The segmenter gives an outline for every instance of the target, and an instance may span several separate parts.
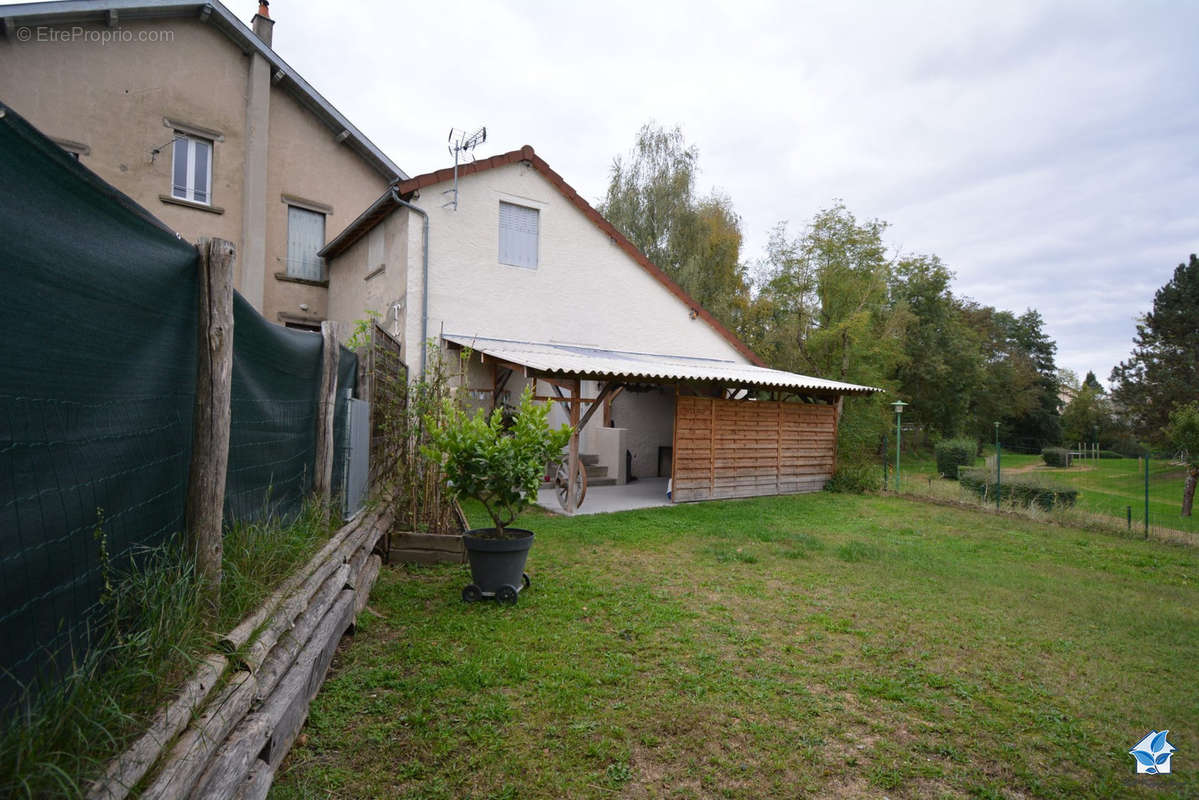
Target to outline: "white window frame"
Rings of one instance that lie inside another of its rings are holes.
[[[212,205],[212,172],[215,149],[214,140],[184,133],[176,129],[172,149],[171,184],[171,194],[173,198],[203,205]],[[197,188],[195,180],[196,143],[202,143],[208,147],[204,190],[205,199],[197,199]],[[185,166],[185,186],[178,186],[175,181],[179,151],[178,145],[181,140],[185,143],[186,168]]]
[[[501,264],[529,269],[537,269],[539,264],[540,238],[540,209],[536,207],[500,199],[497,211],[497,225],[498,229],[497,244],[498,260]],[[505,254],[504,242],[505,230],[502,223],[503,209],[505,205],[525,211],[533,212],[536,221],[535,244],[532,253],[532,262],[528,263],[511,254]]]

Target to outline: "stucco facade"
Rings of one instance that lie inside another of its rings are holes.
[[[5,36],[0,39],[0,99],[45,133],[79,154],[80,161],[192,242],[204,236],[226,238],[237,246],[236,288],[268,319],[281,323],[317,326],[328,314],[328,292],[321,281],[302,283],[287,279],[288,204],[324,215],[326,236],[337,234],[400,173],[369,161],[345,143],[348,136],[300,102],[297,85],[269,60],[276,57],[269,49],[271,20],[255,18],[255,28],[267,41],[234,20],[218,2],[208,15],[186,3],[157,6],[155,19],[138,19],[130,4],[96,3],[85,18],[44,16],[69,3],[10,7],[17,15],[5,19]],[[211,190],[207,203],[188,202],[172,196],[173,141],[179,130],[211,141]],[[92,19],[108,6],[119,6],[121,15],[106,22]]]
[[[589,346],[618,350],[751,362],[691,301],[669,287],[635,257],[567,192],[553,173],[524,159],[461,174],[457,184],[457,208],[452,203],[454,180],[434,181],[406,194],[410,203],[428,214],[428,318],[423,324],[423,217],[384,195],[355,226],[330,244],[330,318],[340,321],[347,337],[354,322],[371,312],[402,341],[404,357],[414,378],[420,373],[422,343],[443,334]],[[598,455],[610,478],[659,476],[659,454],[669,452],[673,433],[674,389],[644,387],[618,396],[611,407],[617,430],[600,431],[603,415],[596,415],[581,433],[582,452]],[[537,210],[535,267],[505,264],[500,251],[501,203]],[[464,383],[477,405],[491,405],[494,376],[491,363],[475,356],[466,365]],[[535,383],[512,376],[500,401],[515,404],[522,389]],[[554,425],[568,420],[563,404],[555,403],[550,418]],[[582,397],[595,397],[600,387],[595,381],[582,381]],[[552,387],[541,381],[536,393],[552,398]]]
[[[424,187],[412,202],[430,214],[428,335],[444,332],[521,340],[580,344],[631,351],[686,354],[745,361],[744,356],[701,318],[691,319],[691,308],[651,276],[577,209],[544,175],[527,163],[516,163],[468,175],[458,181],[458,208],[444,207],[451,181]],[[538,262],[536,268],[510,266],[499,262],[499,210],[501,201],[538,210]],[[421,335],[419,314],[408,314],[405,340],[419,342]],[[410,273],[414,256],[419,257],[419,248],[410,248]]]

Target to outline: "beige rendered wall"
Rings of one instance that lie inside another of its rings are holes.
[[[306,200],[317,208],[328,209],[325,226],[326,241],[331,240],[384,192],[389,182],[344,145],[335,140],[336,133],[307,111],[288,93],[273,86],[270,101],[270,139],[266,201],[266,268],[263,314],[273,321],[280,322],[279,313],[308,317],[318,322],[323,319],[341,319],[329,311],[329,291],[324,288],[278,279],[278,275],[286,275],[288,205],[285,196]],[[359,308],[353,319],[361,318],[363,309]],[[302,303],[309,306],[307,313],[299,308]]]
[[[343,339],[349,336],[354,322],[367,316],[368,311],[378,313],[380,325],[402,340],[405,329],[407,309],[408,225],[408,210],[401,210],[391,214],[377,227],[328,264],[329,283],[328,318],[343,323],[341,330]],[[381,236],[383,258],[382,271],[368,262],[371,235]],[[407,363],[413,365],[406,345],[403,355]],[[328,237],[332,238],[339,231],[328,231]]]
[[[191,242],[203,236],[219,236],[241,245],[242,175],[247,59],[230,41],[199,20],[171,19],[158,22],[121,23],[133,36],[130,42],[19,42],[14,36],[0,43],[0,98],[48,136],[81,142],[91,149],[80,161],[129,196]],[[212,205],[223,210],[221,214],[164,203],[158,197],[171,194],[172,129],[164,125],[164,118],[214,130],[224,135],[214,146]],[[143,31],[148,36],[170,32],[174,41],[140,42]]]
[[[91,150],[79,160],[190,241],[206,236],[226,238],[244,252],[242,237],[246,115],[250,59],[218,30],[199,20],[168,18],[157,21],[121,21],[126,41],[102,43],[81,36],[77,41],[55,42],[0,39],[0,98],[45,134],[85,144]],[[273,86],[270,92],[268,170],[265,213],[266,261],[261,312],[276,323],[284,310],[319,322],[325,316],[328,292],[324,288],[277,281],[274,272],[284,272],[287,246],[287,208],[280,196],[287,193],[331,207],[326,223],[326,239],[331,239],[385,190],[388,181],[336,139],[336,135],[283,89]],[[217,131],[222,137],[214,144],[212,206],[222,213],[163,202],[159,196],[170,196],[173,131],[163,119]],[[239,262],[236,288],[245,291]],[[82,25],[83,30],[106,30],[100,25]],[[298,305],[310,305],[306,315]]]
[[[747,364],[746,359],[702,319],[690,320],[690,308],[645,271],[529,165],[513,164],[475,173],[459,180],[459,209],[442,208],[450,182],[424,188],[415,202],[430,214],[430,302],[428,336],[435,337],[443,330],[448,333],[601,346],[624,350],[721,358]],[[502,265],[498,259],[498,217],[500,200],[539,209],[539,263],[536,269]],[[416,342],[421,336],[418,312],[408,317],[408,339]],[[409,271],[419,270],[419,239],[413,248],[410,229]],[[418,274],[408,282],[414,309],[420,290]]]

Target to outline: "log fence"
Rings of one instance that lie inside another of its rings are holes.
[[[110,765],[103,776],[88,789],[87,800],[122,800],[137,788],[140,797],[167,800],[188,797],[225,798],[264,798],[276,771],[306,718],[310,702],[320,688],[342,635],[352,628],[379,573],[382,561],[378,548],[393,519],[392,512],[381,506],[362,512],[333,535],[329,542],[285,582],[260,608],[216,643],[216,651],[205,657],[178,695],[159,710],[148,730]]]

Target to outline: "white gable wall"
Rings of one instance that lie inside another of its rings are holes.
[[[720,358],[748,364],[748,360],[701,318],[689,319],[690,308],[650,275],[529,164],[511,164],[460,177],[458,210],[441,206],[452,197],[452,181],[425,187],[412,202],[429,213],[430,285],[428,335],[434,339],[442,332],[530,341],[563,342],[635,351]],[[533,269],[499,263],[499,206],[501,201],[539,209],[538,266]],[[419,357],[412,345],[420,340],[421,241],[419,220],[408,226],[408,299],[406,339],[410,367],[419,370]]]

